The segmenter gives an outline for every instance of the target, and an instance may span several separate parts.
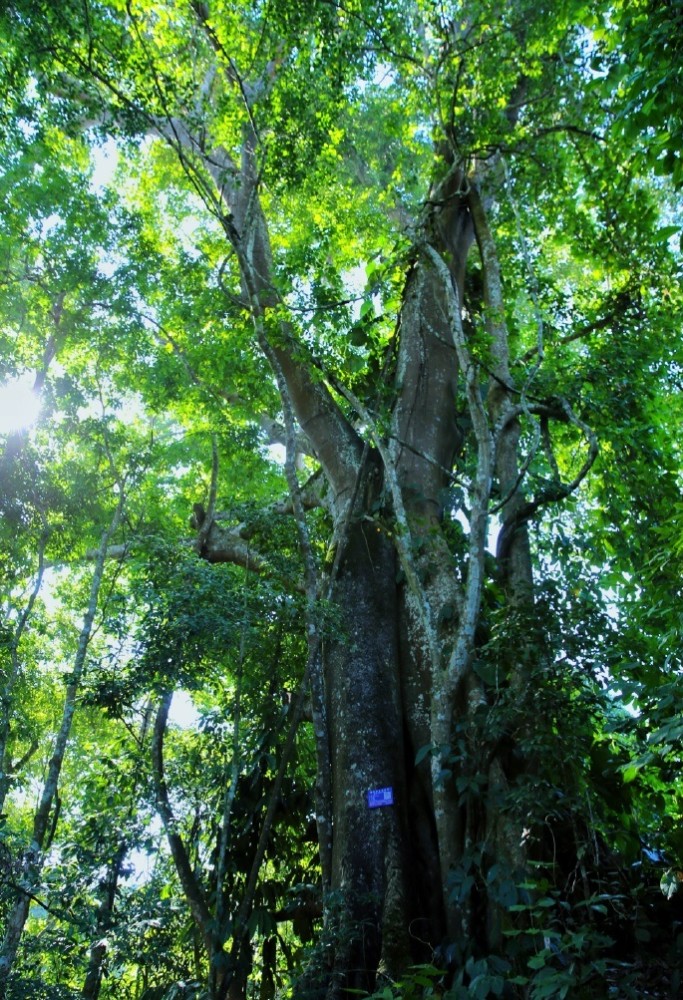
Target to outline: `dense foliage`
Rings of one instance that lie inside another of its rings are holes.
[[[683,8],[679,0],[453,2],[426,0],[7,0],[0,16],[0,410],[0,434],[0,997],[157,1000],[378,997],[675,997],[683,972],[682,583],[683,258],[681,248]],[[19,385],[40,399],[40,416],[29,427]],[[394,803],[371,811],[366,793],[391,785]]]

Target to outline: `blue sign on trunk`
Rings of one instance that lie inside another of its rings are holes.
[[[391,786],[383,788],[371,790],[367,792],[368,808],[374,808],[393,805],[393,789]]]

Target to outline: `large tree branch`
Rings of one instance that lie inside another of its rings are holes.
[[[248,114],[254,134],[259,136],[252,112],[253,106],[271,91],[277,75],[277,71],[282,60],[282,52],[278,57],[268,62],[262,74],[254,79],[247,81],[239,72],[234,59],[226,49],[220,39],[215,26],[212,22],[208,3],[203,0],[191,0],[191,6],[216,56],[221,58],[227,79],[238,89]]]
[[[194,510],[193,525],[198,531],[198,550],[201,557],[212,563],[232,563],[250,571],[265,575],[274,575],[276,571],[266,558],[258,553],[242,535],[243,526],[239,525],[230,529],[221,528],[214,517],[209,518],[201,504],[195,504]]]
[[[210,563],[231,563],[258,574],[277,578],[282,573],[250,542],[256,528],[246,520],[225,528],[221,522],[232,518],[231,514],[216,511],[211,518],[203,503],[194,504],[190,527],[203,537],[199,554]],[[145,551],[146,541],[145,536],[139,536],[122,543],[107,546],[106,558],[121,560]],[[314,474],[300,490],[302,507],[306,510],[318,508],[322,503],[316,489],[319,474]],[[291,498],[270,505],[260,510],[263,517],[291,516],[295,513]],[[187,538],[180,543],[184,549],[198,548],[198,541]],[[85,559],[94,560],[98,554],[98,549],[88,549],[85,553]],[[304,585],[300,580],[294,583],[295,590],[304,591]],[[291,576],[287,579],[291,586]]]
[[[195,519],[198,532],[196,542],[197,551],[201,554],[205,548],[209,533],[214,520],[217,495],[219,464],[218,448],[215,434],[212,434],[212,467],[207,510],[204,512],[202,507],[203,518],[200,519],[199,512],[196,504],[195,509]]]
[[[210,563],[231,563],[253,572],[268,576],[277,576],[277,570],[269,561],[250,545],[248,540],[241,534],[245,527],[241,524],[229,529],[222,528],[216,521],[225,515],[218,514],[210,523],[209,530],[205,531],[202,546],[199,554]],[[119,560],[130,557],[135,552],[144,551],[145,542],[143,538],[109,546],[106,553],[106,558]],[[207,515],[202,504],[197,503],[195,508],[191,526],[199,531],[207,523]],[[182,544],[189,550],[196,548],[197,542],[187,538]],[[96,558],[96,550],[89,549],[85,554],[86,559]],[[296,589],[301,589],[300,583]]]
[[[98,106],[97,123],[105,126],[123,117],[142,126],[144,132],[158,135],[173,149],[187,178],[213,216],[217,218],[238,258],[244,292],[254,319],[258,340],[265,338],[274,352],[284,376],[298,423],[319,459],[335,495],[335,502],[342,505],[353,490],[363,443],[324,386],[314,379],[305,361],[273,279],[272,256],[267,225],[258,192],[257,140],[252,125],[245,126],[239,165],[222,144],[210,142],[211,123],[210,92],[206,95],[205,119],[198,127],[187,114],[172,107],[156,69],[154,57],[135,25],[139,45],[143,48],[149,68],[154,108],[147,107],[144,99],[127,94],[122,85],[101,69],[75,54],[78,68],[113,98],[107,102],[99,90],[94,95],[68,77],[64,82],[70,98],[90,110]],[[266,312],[280,314],[276,323],[266,322]]]
[[[154,329],[153,338],[160,344],[170,347],[182,366],[189,380],[210,398],[219,404],[223,402],[248,413],[251,420],[261,429],[269,443],[285,445],[287,441],[287,433],[281,420],[264,410],[255,412],[252,404],[238,393],[214,386],[201,377],[183,349],[171,332],[152,315],[140,312],[142,319],[151,324]],[[310,441],[300,432],[297,436],[297,452],[301,454],[311,454]]]

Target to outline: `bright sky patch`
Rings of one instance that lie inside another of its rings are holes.
[[[25,429],[31,426],[38,418],[41,406],[40,398],[32,391],[30,384],[23,380],[16,380],[0,385],[0,433],[4,434]]]

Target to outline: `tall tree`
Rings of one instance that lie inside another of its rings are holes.
[[[335,929],[331,946],[303,984],[333,1000],[349,989],[373,989],[378,972],[392,976],[438,947],[463,981],[472,974],[470,941],[482,955],[500,950],[514,907],[527,907],[532,864],[543,861],[555,794],[581,789],[575,772],[565,768],[558,779],[544,758],[575,710],[570,682],[557,680],[564,659],[562,619],[543,580],[554,576],[553,556],[529,534],[548,512],[575,534],[581,519],[619,523],[621,512],[610,507],[612,458],[647,446],[654,412],[648,401],[669,390],[681,359],[678,340],[661,345],[662,297],[681,310],[666,229],[657,228],[657,200],[667,197],[618,137],[619,91],[591,27],[614,23],[622,5],[602,4],[596,16],[579,0],[550,7],[519,0],[502,10],[497,3],[349,2],[82,2],[54,5],[12,0],[4,24],[17,40],[5,72],[16,93],[37,92],[64,129],[112,136],[130,152],[129,191],[140,221],[126,250],[140,277],[135,303],[152,343],[138,363],[139,388],[153,407],[178,395],[177,371],[205,398],[202,419],[236,428],[249,423],[261,445],[285,441],[285,469],[304,568],[311,699],[319,770],[317,820],[327,927]],[[269,559],[219,516],[215,482],[206,507],[194,512],[201,556],[270,573]],[[234,950],[214,987],[215,998],[245,995]],[[307,476],[330,538],[325,557],[303,487]],[[573,816],[549,835],[571,858],[578,820]],[[605,457],[598,488],[585,485],[601,446]],[[625,498],[638,486],[635,467],[623,471]]]

